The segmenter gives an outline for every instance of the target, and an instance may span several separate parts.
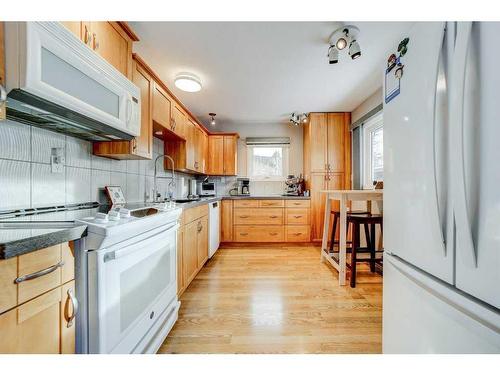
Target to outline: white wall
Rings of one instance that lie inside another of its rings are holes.
[[[354,123],[367,113],[382,103],[383,97],[382,87],[380,87],[356,108],[352,111],[351,116],[351,123]]]
[[[209,131],[220,132],[237,132],[240,136],[238,143],[238,176],[243,177],[247,175],[247,151],[245,141],[247,137],[290,137],[289,164],[289,174],[300,175],[303,171],[303,132],[301,126],[296,127],[288,124],[278,123],[242,123],[238,124],[230,124],[220,125],[215,128],[210,128]],[[282,194],[284,187],[283,182],[263,182],[253,181],[251,184],[251,193],[256,195],[277,194]],[[229,189],[234,182],[228,179],[226,185]]]

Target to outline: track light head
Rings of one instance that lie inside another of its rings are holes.
[[[334,64],[338,63],[339,53],[339,52],[335,45],[331,45],[328,52],[329,64]]]
[[[359,44],[356,40],[352,40],[349,47],[349,54],[353,60],[361,56],[361,52]]]

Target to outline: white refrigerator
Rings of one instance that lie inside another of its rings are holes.
[[[500,23],[480,22],[415,23],[401,39],[408,37],[408,51],[402,58],[403,74],[399,82],[399,94],[386,101],[386,95],[394,90],[394,80],[387,84],[384,70],[384,239],[383,353],[500,353],[500,48]]]

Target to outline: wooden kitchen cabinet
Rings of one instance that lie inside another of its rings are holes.
[[[153,130],[156,136],[156,132],[161,132],[165,129],[172,131],[174,127],[173,122],[171,116],[171,112],[172,100],[168,94],[157,82],[153,82],[153,95],[152,110]]]
[[[125,76],[132,81],[133,62],[132,61],[132,44],[139,39],[126,22],[108,21],[63,21],[61,23],[80,39],[82,42],[101,56]]]
[[[237,143],[238,135],[229,135],[224,137],[224,149],[223,153],[224,157],[224,161],[223,163],[224,167],[223,174],[228,176],[233,175],[237,175]]]
[[[309,200],[295,199],[291,200],[277,199],[224,199],[222,203],[221,220],[221,242],[310,242],[310,235],[311,213]]]
[[[8,259],[0,261],[0,331],[2,339],[0,341],[0,353],[75,353],[74,302],[75,291],[74,278],[74,258],[68,244],[64,243]],[[34,274],[45,269],[52,269],[47,273],[29,280],[14,282],[18,277]]]
[[[5,89],[5,59],[4,36],[4,22],[0,22],[0,85],[4,87]],[[0,121],[6,119],[6,103],[4,103],[6,102],[0,103]]]
[[[223,153],[224,147],[224,136],[220,135],[210,135],[208,138],[208,156],[207,175],[223,175],[224,171],[224,157]]]
[[[349,125],[350,127],[350,113],[310,113],[308,122],[303,129],[304,176],[306,183],[306,188],[310,190],[311,197],[310,201],[311,209],[311,235],[312,241],[321,241],[323,229],[325,198],[319,190],[330,189],[349,189],[351,185],[351,150]],[[338,202],[332,204],[332,210],[338,210]]]
[[[192,281],[208,259],[208,206],[206,204],[187,209],[183,212],[181,228],[179,231],[178,244],[178,297],[182,294]]]
[[[221,203],[221,242],[233,242],[233,200],[222,200]]]
[[[172,107],[172,118],[173,124],[174,130],[173,128],[174,133],[178,135],[180,137],[185,139],[186,137],[186,126],[187,116],[183,109],[182,108],[178,103],[174,101]]]
[[[134,58],[133,71],[133,83],[139,87],[141,96],[141,127],[139,136],[130,141],[115,141],[93,142],[93,154],[98,156],[124,160],[129,159],[152,159],[153,149],[153,130],[152,111],[153,81],[147,70],[144,68],[139,60]]]
[[[237,142],[238,136],[237,134],[223,135],[209,135],[208,140],[208,149],[207,174],[212,175],[237,175]]]
[[[202,267],[208,259],[208,216],[204,216],[197,221],[197,248],[198,270]]]

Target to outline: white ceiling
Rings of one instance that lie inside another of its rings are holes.
[[[218,122],[226,128],[233,123],[273,123],[287,121],[291,112],[336,111],[352,111],[382,84],[382,71],[389,51],[395,48],[411,24],[400,22],[354,22],[360,29],[359,41],[363,55],[358,60],[351,60],[345,51],[337,65],[328,64],[327,52],[329,35],[342,23],[333,22],[132,22],[131,26],[141,39],[134,48],[151,66],[180,100],[203,122],[208,125],[208,112],[216,112]],[[203,88],[199,93],[188,93],[178,90],[174,84],[175,74],[186,71],[201,77]]]

